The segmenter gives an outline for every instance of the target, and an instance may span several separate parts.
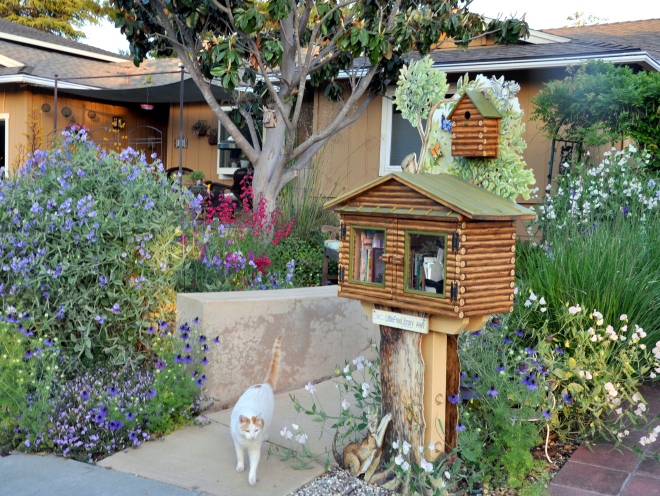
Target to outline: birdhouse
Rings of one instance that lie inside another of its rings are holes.
[[[327,203],[324,208],[333,210],[341,216],[338,295],[376,304],[418,311],[446,317],[462,318],[512,311],[514,295],[516,220],[536,218],[533,212],[455,176],[444,174],[434,175],[403,172],[387,175]]]
[[[448,117],[452,122],[452,156],[457,156],[477,158],[494,158],[498,156],[499,126],[501,115],[493,104],[480,90],[467,90],[452,110]]]

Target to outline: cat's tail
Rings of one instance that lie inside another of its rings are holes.
[[[266,378],[265,383],[269,384],[274,391],[275,389],[279,373],[280,357],[281,353],[281,349],[282,335],[280,334],[275,341],[272,351],[272,357],[270,367]]]

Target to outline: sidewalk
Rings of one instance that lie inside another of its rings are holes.
[[[623,496],[660,496],[660,462],[650,459],[640,461],[634,453],[626,450],[615,451],[612,444],[601,444],[593,447],[593,454],[583,445],[574,452],[570,459],[561,469],[550,484],[550,496],[595,496],[600,495]],[[651,387],[642,388],[641,392],[648,404],[647,418],[652,420],[649,425],[654,426],[659,424],[660,420],[652,421],[660,412],[660,382]],[[633,431],[628,439],[635,442],[646,434],[646,430]],[[647,455],[656,452],[660,449],[660,439],[647,447]]]
[[[296,413],[289,396],[294,393],[305,406],[311,406],[310,392],[304,389],[276,395],[274,418],[268,442],[262,447],[262,454],[257,473],[258,481],[254,487],[248,484],[248,466],[242,474],[235,471],[236,456],[229,428],[231,409],[204,415],[211,421],[204,427],[192,426],[176,431],[162,439],[145,442],[138,448],[117,453],[101,461],[95,466],[52,456],[26,455],[15,452],[11,455],[0,459],[0,496],[69,496],[73,494],[106,496],[115,495],[131,495],[185,496],[200,495],[235,496],[283,496],[299,488],[325,472],[321,463],[308,470],[294,470],[275,455],[268,457],[268,449],[271,444],[285,445],[285,441],[279,431],[286,425],[290,431],[294,422],[309,436],[308,443],[313,452],[320,453],[332,444],[332,433],[326,432],[322,438],[318,438],[319,424],[313,422],[305,415]],[[339,412],[339,395],[332,380],[316,384],[316,395],[328,414],[335,415]]]

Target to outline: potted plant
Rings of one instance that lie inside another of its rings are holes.
[[[203,171],[199,170],[195,170],[190,173],[190,177],[192,184],[189,189],[196,195],[198,194],[202,194],[205,192],[206,188],[203,182],[205,175]]]
[[[242,152],[240,155],[240,164],[241,168],[246,168],[249,166],[250,162],[247,158],[245,154],[245,153]]]

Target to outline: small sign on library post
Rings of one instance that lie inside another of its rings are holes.
[[[420,317],[374,309],[372,316],[372,322],[376,324],[425,334],[429,334],[429,319],[424,317]]]

